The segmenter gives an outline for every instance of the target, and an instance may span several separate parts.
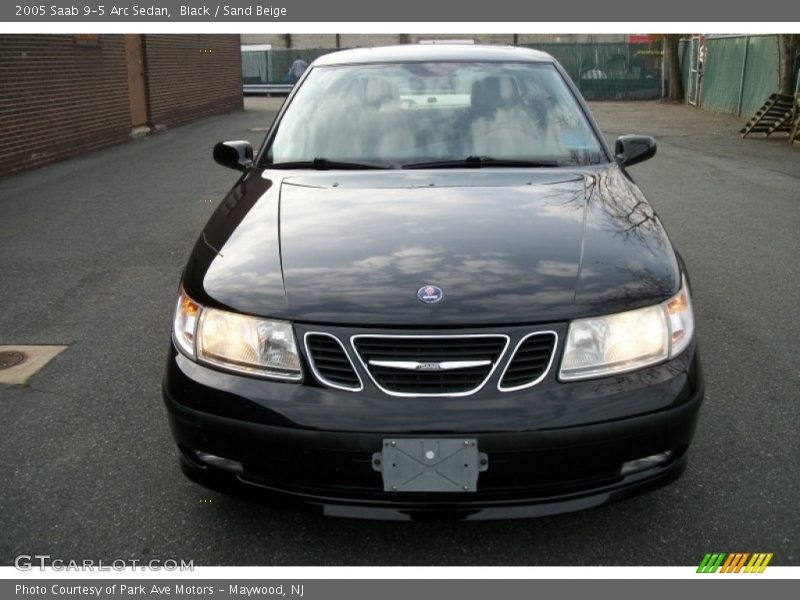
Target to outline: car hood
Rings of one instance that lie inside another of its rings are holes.
[[[676,259],[662,225],[636,186],[615,165],[600,168],[529,170],[503,169],[390,172],[251,172],[237,184],[210,221],[197,246],[183,279],[189,293],[206,303],[253,314],[317,323],[413,327],[543,323],[628,309],[666,299],[678,289],[680,276]],[[417,291],[426,284],[441,287],[444,299],[433,305],[418,301]]]

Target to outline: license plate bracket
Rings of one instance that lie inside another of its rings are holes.
[[[384,492],[476,492],[479,473],[489,467],[487,455],[478,451],[477,440],[468,438],[388,438],[383,440],[382,450],[373,454],[373,469],[382,473]]]

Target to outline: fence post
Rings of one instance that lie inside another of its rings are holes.
[[[744,89],[744,85],[749,46],[749,36],[745,35],[744,38],[744,48],[741,72],[739,92],[737,108],[737,116],[741,116]]]

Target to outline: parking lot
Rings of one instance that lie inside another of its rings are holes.
[[[245,111],[206,120],[0,181],[0,344],[63,344],[69,346],[25,386],[0,386],[0,564],[11,564],[18,554],[45,554],[64,559],[185,559],[200,565],[535,565],[697,565],[707,551],[773,552],[773,564],[800,564],[800,427],[799,306],[800,149],[778,140],[740,139],[737,132],[744,120],[661,103],[599,103],[592,106],[605,134],[652,133],[660,143],[656,158],[630,170],[657,210],[691,270],[707,397],[686,473],[679,481],[656,492],[592,511],[529,521],[390,523],[330,519],[215,494],[191,483],[180,474],[159,391],[177,285],[184,262],[203,225],[237,175],[211,162],[211,146],[220,139],[246,139],[258,145],[274,115],[275,100],[248,98]]]

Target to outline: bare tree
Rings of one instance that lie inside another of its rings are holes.
[[[780,60],[780,92],[784,94],[793,94],[795,90],[794,85],[794,65],[797,55],[800,54],[800,34],[779,34]]]
[[[664,53],[668,66],[668,91],[667,95],[670,100],[679,102],[683,100],[684,94],[680,65],[679,43],[681,36],[680,34],[664,34]]]

